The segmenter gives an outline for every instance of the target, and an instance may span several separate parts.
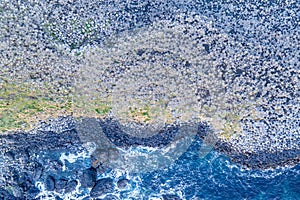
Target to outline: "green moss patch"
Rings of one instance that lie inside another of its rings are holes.
[[[71,99],[65,98],[59,98],[54,100],[53,98],[44,93],[48,89],[42,90],[25,84],[21,84],[1,83],[0,100],[0,131],[5,131],[19,129],[28,129],[33,127],[40,120],[44,120],[50,117],[53,117],[65,114],[70,114],[72,111],[72,104]]]
[[[171,123],[175,120],[171,113],[170,109],[167,102],[145,102],[133,103],[128,106],[116,105],[116,110],[113,110],[114,106],[109,96],[106,99],[76,96],[71,93],[64,96],[59,96],[49,92],[51,86],[46,86],[43,88],[39,88],[24,84],[13,84],[5,82],[1,84],[0,99],[0,132],[22,129],[31,129],[40,121],[61,116],[71,115],[76,118],[85,117],[90,117],[103,118],[108,115],[111,111],[115,112],[117,118],[124,121],[136,121],[148,124],[163,120],[166,123]],[[238,108],[221,113],[215,111],[211,108],[205,107],[203,112],[213,114],[210,116],[199,117],[200,120],[209,121],[224,139],[229,139],[235,135],[238,135],[241,131],[240,122],[242,118],[241,111],[245,109],[241,104]]]

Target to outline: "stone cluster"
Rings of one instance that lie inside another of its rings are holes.
[[[67,97],[71,99],[83,99],[82,103],[88,105],[93,101],[99,99],[110,103],[111,107],[106,105],[109,115],[124,125],[130,116],[135,120],[154,124],[158,131],[167,124],[187,122],[191,119],[207,123],[211,131],[201,136],[204,141],[210,141],[215,148],[227,154],[235,161],[252,168],[266,168],[299,162],[300,136],[300,56],[299,3],[295,1],[254,1],[250,2],[238,1],[165,1],[161,0],[147,1],[87,1],[20,1],[0,1],[0,90],[4,89],[6,83],[19,84],[27,83],[36,88],[48,90],[47,98],[55,101]],[[79,136],[72,118],[53,119],[55,125],[41,124],[35,129],[28,132],[13,132],[0,135],[1,151],[0,197],[11,199],[33,198],[42,189],[37,187],[36,182],[42,181],[47,191],[64,191],[71,192],[80,186],[90,188],[90,196],[97,196],[125,186],[130,180],[115,180],[97,177],[102,169],[94,159],[96,167],[87,166],[68,177],[60,177],[58,172],[63,171],[64,163],[56,156],[50,158],[45,154],[52,152],[49,156],[61,151],[77,154],[85,150],[81,143],[87,142]],[[121,146],[149,145],[148,139],[140,138],[140,131],[130,135],[113,133],[119,128],[107,121],[102,126],[106,132],[106,136]],[[172,141],[175,133],[167,130],[166,135],[159,133],[151,138],[156,141],[154,147],[162,146]],[[74,116],[85,112],[74,105]],[[173,198],[172,195],[165,195],[165,199]],[[0,119],[5,118],[4,114],[0,113]],[[18,97],[11,95],[12,101]]]

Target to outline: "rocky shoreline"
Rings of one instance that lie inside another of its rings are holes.
[[[221,152],[229,156],[233,162],[234,162],[251,169],[262,169],[260,170],[281,167],[288,166],[292,166],[298,164],[300,161],[300,149],[276,151],[276,152],[259,151],[255,152],[248,152],[243,149],[242,150],[237,148],[235,149],[232,145],[232,144],[221,141],[219,141],[216,146],[216,150]]]
[[[71,117],[64,117],[56,120],[51,124],[45,124],[36,129],[26,132],[21,131],[17,132],[12,132],[0,135],[0,163],[1,167],[0,180],[0,199],[34,199],[44,190],[44,195],[48,195],[45,191],[56,192],[57,196],[56,199],[60,199],[58,194],[65,193],[72,193],[79,198],[80,194],[74,194],[75,188],[88,188],[88,193],[84,199],[90,199],[117,190],[122,190],[130,180],[123,178],[115,179],[108,177],[100,177],[98,176],[111,168],[101,161],[99,157],[95,157],[84,143]],[[215,149],[228,155],[232,161],[252,169],[260,169],[275,168],[279,166],[299,164],[300,149],[270,153],[266,152],[244,153],[239,149],[235,149],[230,144],[223,141],[218,141],[215,145]],[[124,133],[120,135],[116,134],[108,134],[117,130],[111,122],[98,120],[99,124],[103,127],[107,126],[105,136],[109,136],[108,140],[120,147],[128,147],[136,145],[164,148],[168,143],[172,143],[176,134],[176,126],[169,126],[169,128],[145,140],[139,139]],[[203,124],[198,126],[197,135],[202,138],[206,137],[206,128]],[[74,159],[72,160],[66,158],[67,155],[74,155]],[[104,199],[118,199],[112,195]],[[162,137],[165,131],[167,133],[166,137]],[[122,138],[126,139],[122,145]],[[104,149],[109,147],[102,146]]]
[[[162,166],[170,164],[177,158],[199,137],[219,152],[226,155],[235,163],[247,168],[261,170],[289,165],[293,166],[300,162],[299,104],[300,100],[299,39],[298,1],[274,2],[255,1],[251,2],[222,1],[216,4],[212,1],[123,1],[45,1],[4,1],[0,3],[0,132],[17,128],[26,128],[40,120],[67,115],[102,118],[111,112],[120,119],[161,122],[165,124],[144,138],[124,130],[117,121],[86,119],[80,125],[71,117],[61,117],[42,124],[30,131],[13,131],[0,135],[0,199],[68,198],[68,193],[77,198],[90,199],[116,190],[121,191],[131,182],[125,177],[111,178],[102,174],[115,166],[126,168],[126,157],[131,148],[140,147],[158,149],[158,153],[150,156],[163,156],[164,150],[171,159]],[[177,120],[187,121],[194,117],[210,123],[219,135],[207,134],[209,127],[204,124],[167,124]],[[166,194],[163,199],[180,199],[170,194]],[[104,199],[119,199],[110,193]],[[208,155],[211,147],[201,155]],[[118,156],[123,159],[119,164]]]

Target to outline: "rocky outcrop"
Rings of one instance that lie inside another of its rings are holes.
[[[0,135],[0,165],[1,169],[0,176],[0,198],[8,200],[11,199],[34,199],[41,196],[45,198],[49,195],[59,194],[63,196],[64,194],[85,195],[87,197],[97,197],[114,191],[126,189],[130,184],[130,180],[125,177],[117,179],[110,177],[104,177],[101,175],[112,167],[93,154],[86,145],[88,141],[83,141],[74,124],[70,118],[60,118],[61,124],[66,124],[65,131],[62,125],[58,130],[54,126],[46,126],[45,131],[41,128],[26,132],[12,132]],[[85,123],[91,122],[91,120],[100,124],[103,129],[101,137],[107,137],[107,152],[114,146],[120,148],[128,148],[134,146],[147,146],[151,148],[165,149],[166,145],[178,142],[178,135],[182,134],[180,131],[189,129],[180,129],[180,126],[168,126],[156,134],[147,138],[137,138],[120,130],[117,122],[93,119],[86,119]],[[251,168],[257,168],[261,169],[270,168],[274,168],[280,165],[293,164],[300,161],[299,157],[300,151],[296,149],[293,151],[272,152],[274,153],[265,152],[247,153],[235,148],[228,143],[223,141],[217,141],[215,145],[215,149],[228,155],[232,161]],[[195,140],[202,138],[204,140],[209,129],[203,124],[198,124]],[[168,194],[163,196],[164,199],[179,198]],[[112,195],[104,197],[107,199],[118,199]],[[104,148],[106,144],[98,143]],[[78,194],[79,190],[83,194]]]

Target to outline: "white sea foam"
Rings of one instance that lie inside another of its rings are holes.
[[[69,163],[73,163],[79,160],[84,160],[82,159],[88,158],[90,157],[90,153],[87,151],[82,151],[82,152],[74,154],[66,152],[61,153],[60,158],[59,158],[62,163],[63,163],[63,171],[65,171],[67,169],[65,163],[65,161],[68,161]]]

